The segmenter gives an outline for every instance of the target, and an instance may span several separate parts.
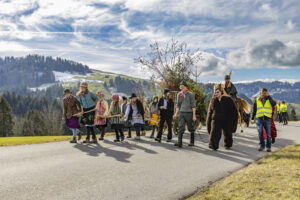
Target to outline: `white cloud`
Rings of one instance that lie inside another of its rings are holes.
[[[293,29],[294,27],[294,25],[292,21],[290,20],[289,19],[287,25],[288,29]]]
[[[257,68],[270,67],[268,68],[277,67],[285,68],[296,67],[300,67],[300,45],[292,42],[288,43],[284,43],[278,40],[268,40],[266,41],[262,41],[258,42],[252,41],[248,42],[245,48],[238,49],[229,53],[227,58],[230,65],[239,68],[247,67],[250,68]]]

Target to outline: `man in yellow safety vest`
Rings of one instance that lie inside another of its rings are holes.
[[[253,121],[255,117],[256,119],[256,124],[259,135],[260,145],[259,151],[263,151],[266,147],[268,152],[271,152],[271,125],[272,111],[272,107],[276,105],[276,103],[269,94],[267,89],[263,88],[260,92],[260,97],[257,98],[253,105],[252,115],[252,119]],[[263,128],[265,129],[267,138],[266,144],[263,134]]]
[[[280,110],[282,118],[284,125],[287,125],[288,123],[288,118],[287,109],[287,105],[285,101],[282,101],[281,105],[280,106]]]
[[[283,122],[282,121],[281,108],[280,109],[281,104],[279,100],[276,106],[276,111],[278,118],[279,123]]]

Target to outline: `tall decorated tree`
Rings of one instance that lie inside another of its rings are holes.
[[[200,53],[193,53],[187,48],[187,44],[183,42],[180,42],[174,39],[172,39],[165,44],[166,45],[161,45],[157,42],[150,44],[150,48],[148,53],[135,59],[135,63],[139,64],[143,69],[149,71],[152,75],[151,80],[156,80],[156,83],[162,88],[168,88],[175,94],[173,97],[174,99],[179,91],[179,83],[183,80],[187,82],[190,90],[197,97],[196,101],[197,105],[196,113],[197,111],[197,117],[201,122],[205,121],[206,114],[205,101],[205,95],[202,88],[198,83],[198,79],[201,73],[196,65],[202,58]],[[193,80],[194,77],[197,81]]]

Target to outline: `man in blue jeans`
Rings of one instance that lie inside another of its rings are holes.
[[[260,145],[260,149],[259,147],[258,151],[262,151],[266,148],[267,148],[267,152],[271,152],[271,125],[272,111],[272,107],[276,105],[276,103],[269,94],[267,89],[263,88],[260,92],[260,97],[257,98],[253,105],[252,115],[252,119],[253,121],[256,116],[256,124],[259,135]],[[265,142],[263,134],[263,128],[265,129],[267,138],[267,141]]]

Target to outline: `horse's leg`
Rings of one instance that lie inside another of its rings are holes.
[[[240,110],[240,121],[239,119],[240,123],[240,132],[243,133],[243,110]]]

